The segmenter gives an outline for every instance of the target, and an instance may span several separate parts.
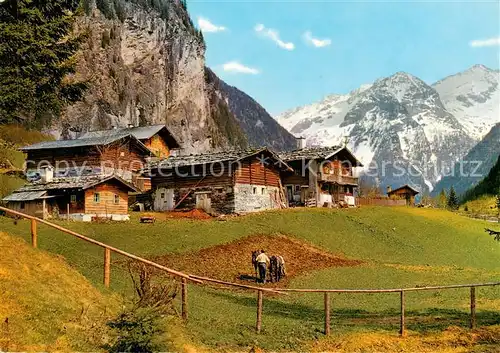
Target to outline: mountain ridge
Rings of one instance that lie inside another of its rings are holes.
[[[294,134],[306,137],[308,145],[324,145],[335,144],[346,137],[349,139],[349,146],[367,167],[374,161],[378,166],[388,162],[393,165],[382,175],[369,167],[364,170],[365,175],[372,175],[371,181],[381,186],[405,183],[418,187],[422,191],[431,191],[440,179],[440,175],[468,152],[480,140],[461,121],[470,117],[462,115],[457,117],[449,112],[438,91],[433,87],[412,74],[400,71],[388,77],[378,79],[373,84],[365,85],[344,95],[328,95],[320,102],[294,108],[275,117],[284,127]],[[493,91],[489,95],[496,99],[499,93],[495,80],[485,79],[487,86],[484,91]],[[493,112],[484,125],[483,130],[487,129],[486,134],[499,114]],[[470,68],[474,72],[497,72],[481,66]],[[401,167],[411,175],[394,177],[394,173]],[[443,95],[443,82],[450,78],[446,78],[441,81],[440,91]],[[449,102],[454,96],[452,92],[447,95]]]

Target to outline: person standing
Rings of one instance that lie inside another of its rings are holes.
[[[261,253],[257,256],[256,260],[259,272],[259,274],[260,282],[265,284],[266,280],[267,268],[270,263],[270,258],[266,255],[264,250],[261,250]]]

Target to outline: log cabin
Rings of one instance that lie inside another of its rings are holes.
[[[359,180],[353,169],[364,166],[348,148],[340,146],[307,148],[303,145],[303,138],[298,138],[298,149],[280,154],[280,158],[294,169],[294,174],[284,173],[281,177],[287,199],[290,206],[296,205],[301,206],[305,205],[322,207],[326,205],[340,205],[355,206],[357,189],[359,185]]]
[[[103,175],[116,174],[128,181],[132,181],[134,176],[144,167],[152,153],[140,140],[130,135],[114,135],[103,137],[93,137],[82,139],[47,141],[20,148],[20,150],[26,153],[26,171],[28,179],[36,181],[42,177],[42,172],[48,167],[53,168],[56,177],[87,175]]]
[[[184,156],[173,156],[158,162],[152,162],[145,173],[151,179],[154,211],[165,211],[177,209],[202,209],[208,212],[228,214],[229,213],[244,213],[285,207],[285,198],[281,185],[280,174],[294,171],[274,153],[266,148],[254,150],[243,150]]]
[[[387,195],[390,199],[399,200],[405,200],[407,206],[411,206],[415,205],[415,198],[419,193],[420,192],[416,190],[407,184],[402,186],[395,189],[394,188],[393,190],[391,186],[388,186],[387,191]]]
[[[80,136],[79,139],[95,138],[122,135],[132,135],[146,146],[149,150],[153,152],[154,156],[160,158],[167,158],[170,154],[172,150],[176,150],[180,148],[179,143],[165,125],[140,126],[136,127],[130,125],[125,128],[114,128],[110,130],[90,131]]]
[[[51,171],[47,170],[41,180],[25,185],[10,195],[3,199],[8,208],[44,219],[53,218],[60,218],[87,222],[98,219],[108,219],[118,221],[129,220],[128,209],[128,193],[139,191],[136,187],[116,175],[104,176],[98,175],[58,178],[51,177]]]

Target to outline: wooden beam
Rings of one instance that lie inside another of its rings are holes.
[[[325,292],[324,295],[324,307],[325,313],[324,332],[326,336],[330,335],[330,310],[330,297],[328,292]]]
[[[406,291],[402,290],[400,292],[400,334],[401,336],[405,336],[405,292]]]
[[[257,311],[256,328],[256,332],[259,333],[261,332],[262,322],[263,299],[263,291],[261,290],[258,291],[257,300]]]
[[[471,286],[470,289],[470,327],[471,329],[475,329],[476,327],[476,288],[473,286]]]
[[[105,249],[104,247],[104,272],[103,281],[106,288],[109,288],[110,284],[110,269],[111,257],[111,253],[110,249],[106,247]]]
[[[31,239],[33,248],[37,248],[37,222],[35,219],[31,219]]]
[[[182,319],[186,322],[188,318],[188,314],[187,287],[187,281],[185,278],[181,278],[181,307]]]

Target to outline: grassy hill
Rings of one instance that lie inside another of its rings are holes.
[[[106,341],[105,327],[106,318],[117,309],[117,301],[113,297],[101,293],[90,284],[87,279],[70,266],[61,258],[33,249],[22,240],[0,232],[0,241],[2,253],[0,257],[0,316],[1,322],[0,351],[96,351]]]
[[[289,287],[320,288],[387,288],[496,281],[500,280],[500,245],[484,232],[484,226],[493,227],[485,222],[470,219],[442,210],[407,208],[366,208],[352,210],[298,209],[279,212],[267,212],[241,217],[230,218],[225,221],[172,219],[151,224],[140,224],[136,216],[128,223],[83,224],[60,222],[72,229],[136,254],[151,257],[186,254],[194,260],[193,253],[223,244],[230,244],[250,236],[266,235],[280,237],[284,236],[304,243],[303,252],[311,246],[343,258],[360,261],[361,265],[315,269],[288,279]],[[468,289],[407,293],[407,324],[411,339],[402,341],[397,337],[399,308],[399,294],[344,294],[332,296],[332,330],[335,340],[326,340],[322,334],[323,306],[321,294],[294,294],[287,296],[264,296],[263,332],[259,335],[254,334],[255,314],[255,293],[224,291],[189,285],[190,318],[187,327],[191,339],[214,348],[244,349],[255,346],[276,350],[316,349],[325,351],[325,345],[355,351],[352,341],[369,332],[389,340],[385,347],[367,341],[363,351],[392,351],[399,345],[402,351],[424,350],[432,347],[431,351],[445,350],[457,352],[500,343],[500,287],[478,289],[478,324],[489,327],[482,333],[468,331]],[[42,226],[39,230],[39,247],[62,255],[98,287],[102,279],[102,250]],[[113,255],[112,288],[126,293],[130,287],[124,259]],[[28,240],[30,223],[24,221],[14,224],[11,219],[0,218],[0,228]],[[451,348],[441,334],[447,337],[467,337]],[[249,273],[253,272],[248,253],[247,263]],[[218,253],[223,265],[225,253]],[[421,345],[431,341],[427,348]]]

